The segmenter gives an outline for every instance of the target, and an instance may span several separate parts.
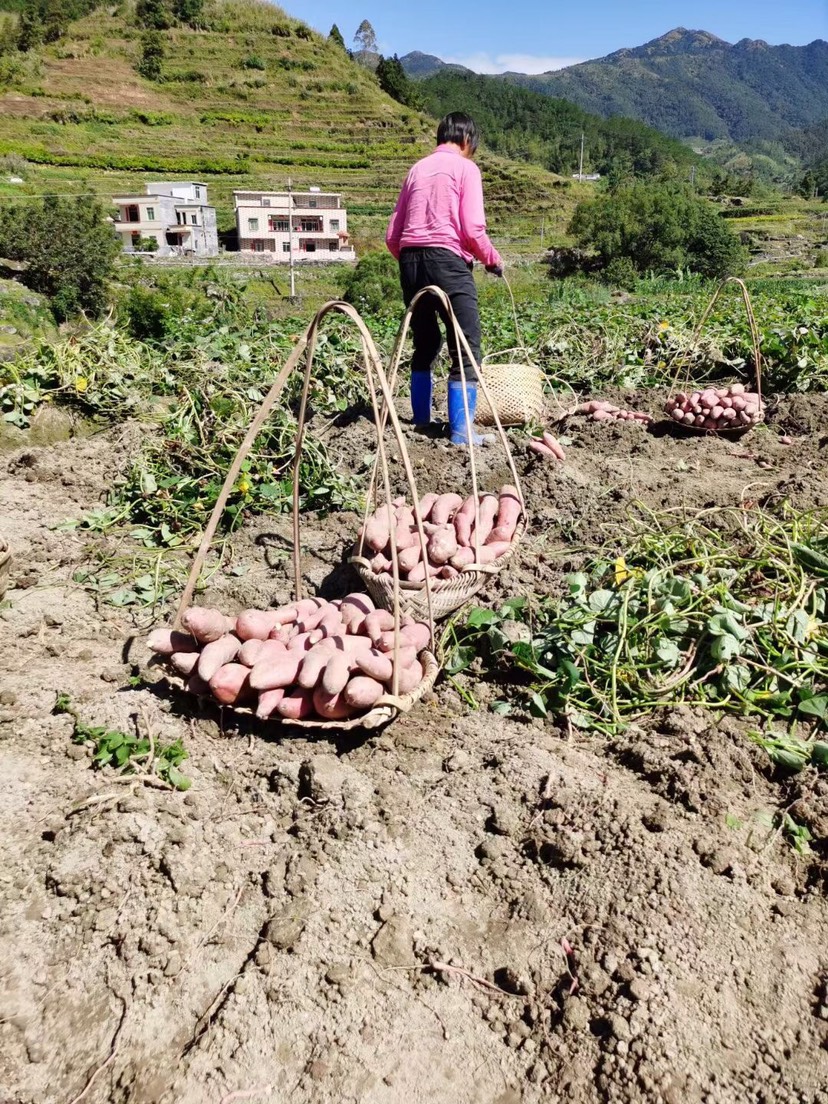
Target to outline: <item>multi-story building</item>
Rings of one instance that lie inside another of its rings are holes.
[[[355,254],[349,238],[346,211],[340,194],[322,192],[316,187],[304,192],[234,191],[239,247],[241,251],[273,254],[271,259],[277,262],[342,261],[355,260]]]
[[[199,182],[158,182],[147,184],[145,194],[115,196],[112,201],[120,210],[113,227],[123,243],[124,252],[134,252],[145,244],[147,239],[154,239],[157,248],[149,250],[159,256],[180,255],[214,256],[218,254],[216,209],[207,203],[207,186]]]

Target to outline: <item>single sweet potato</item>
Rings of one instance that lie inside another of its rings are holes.
[[[314,710],[312,692],[295,690],[287,694],[277,703],[276,708],[278,714],[287,720],[305,719],[313,714]]]
[[[421,560],[415,566],[408,574],[408,579],[413,582],[425,582],[426,574],[430,577],[434,577],[439,574],[440,566],[438,565],[427,564]]]
[[[356,711],[369,710],[385,692],[385,688],[380,680],[364,675],[358,675],[350,679],[342,694],[346,703]]]
[[[268,659],[254,666],[250,672],[250,685],[253,690],[261,691],[289,687],[295,682],[302,657],[301,653],[293,651],[286,651],[282,654]]]
[[[511,546],[511,541],[499,541],[490,543],[481,548],[479,562],[483,565],[492,563],[506,552]]]
[[[259,693],[258,703],[256,709],[256,716],[261,720],[269,719],[273,714],[277,712],[277,706],[286,694],[284,688],[277,688]]]
[[[468,546],[470,542],[470,536],[473,525],[474,525],[476,500],[474,496],[470,495],[464,501],[462,505],[455,515],[453,520],[457,537],[458,544],[462,546]]]
[[[147,646],[153,653],[163,656],[170,656],[174,653],[199,652],[200,645],[191,634],[165,628],[159,628],[152,631],[147,639]]]
[[[474,562],[475,558],[474,550],[470,547],[466,546],[458,547],[457,553],[450,559],[450,565],[459,571],[465,566]]]
[[[199,697],[207,697],[210,693],[209,683],[200,677],[197,671],[190,675],[187,681],[186,686],[187,691]]]
[[[472,532],[470,543],[472,548],[476,548],[479,540],[480,545],[484,545],[494,526],[495,518],[499,508],[499,500],[495,495],[487,494],[481,498],[476,525]]]
[[[383,682],[390,680],[393,672],[393,663],[390,656],[373,649],[367,652],[361,652],[355,657],[356,667],[368,677]]]
[[[240,663],[229,663],[221,666],[209,680],[209,686],[214,698],[222,704],[230,705],[239,704],[252,695],[249,680],[251,669]]]
[[[316,687],[320,681],[331,654],[325,649],[315,647],[304,656],[299,668],[296,682],[301,688],[310,690]]]
[[[422,665],[419,660],[415,659],[412,663],[405,667],[400,669],[398,688],[397,692],[401,695],[410,693],[423,682],[424,672]]]
[[[254,639],[266,640],[272,630],[280,623],[277,619],[277,611],[248,609],[239,614],[236,621],[235,634],[243,641]]]
[[[198,675],[208,683],[213,675],[222,665],[232,662],[236,657],[241,647],[241,642],[233,634],[228,634],[216,640],[210,642],[205,645],[200,655],[197,670]]]
[[[434,524],[442,525],[451,520],[463,504],[463,497],[455,493],[440,494],[434,504],[431,511],[431,520]]]
[[[384,610],[375,610],[365,618],[365,633],[372,641],[376,642],[384,631],[391,630],[395,627],[394,615],[390,611]]]
[[[341,692],[331,694],[325,691],[323,687],[319,686],[313,691],[313,708],[317,715],[326,720],[344,720],[354,715],[357,711],[355,707],[347,701]]]
[[[373,551],[378,552],[384,549],[389,539],[388,508],[382,505],[375,514],[368,518],[364,530],[364,544]]]
[[[458,542],[454,526],[448,524],[432,534],[429,538],[427,548],[428,558],[432,564],[441,565],[447,563],[458,550]]]
[[[170,657],[170,664],[178,673],[184,676],[188,676],[192,674],[197,667],[199,656],[199,652],[175,652]]]
[[[339,694],[345,687],[349,679],[351,667],[351,657],[341,652],[337,652],[330,656],[322,674],[321,685],[326,693],[332,695]]]
[[[520,499],[516,488],[510,485],[502,487],[499,498],[499,504],[495,527],[489,535],[487,543],[498,541],[512,541],[522,510]]]
[[[422,549],[418,538],[415,544],[401,551],[398,556],[400,572],[408,572],[422,559]]]
[[[407,644],[413,646],[418,652],[428,647],[431,641],[431,632],[428,625],[422,622],[417,622],[402,627],[400,631],[401,640]]]
[[[191,607],[183,614],[182,623],[185,629],[200,643],[206,644],[216,641],[228,632],[226,617],[219,610],[205,607]]]
[[[430,492],[422,496],[419,502],[419,509],[422,520],[424,521],[429,519],[434,505],[439,497],[438,493]]]

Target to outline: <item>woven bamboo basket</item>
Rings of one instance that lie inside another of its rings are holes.
[[[480,372],[485,381],[488,395],[480,394],[477,405],[476,420],[479,425],[488,427],[495,424],[492,402],[497,412],[501,423],[506,426],[544,423],[545,417],[546,401],[544,393],[544,377],[541,369],[530,363],[515,362],[487,364],[485,357]]]
[[[3,599],[8,588],[10,580],[11,554],[6,541],[0,536],[0,600]]]
[[[440,300],[448,326],[452,328],[464,384],[463,350],[477,370],[480,394],[478,402],[487,401],[523,510],[510,548],[491,565],[469,564],[452,580],[428,579],[421,584],[399,579],[396,567],[396,549],[392,548],[392,556],[395,566],[395,579],[374,574],[365,555],[362,541],[358,540],[349,559],[376,605],[393,610],[394,595],[398,594],[405,612],[412,616],[427,617],[432,621],[449,615],[468,603],[482,588],[491,576],[500,572],[514,554],[526,529],[525,503],[518,474],[495,399],[458,324],[447,295],[439,287],[431,286],[420,291],[412,300],[403,319],[391,358],[388,379],[390,390],[394,393],[405,341],[414,309],[421,298],[432,295]],[[378,454],[369,488],[363,526],[375,504],[380,458]],[[471,492],[479,503],[480,496],[474,446],[468,445]],[[413,507],[423,545],[425,540],[415,489],[412,484]],[[383,407],[378,432],[380,438],[388,409]],[[471,416],[466,404],[466,426],[471,438]],[[392,498],[386,482],[386,502],[390,504]],[[475,516],[475,529],[479,519]],[[391,521],[389,504],[389,529]]]
[[[737,277],[728,277],[717,288],[698,325],[692,339],[691,348],[696,345],[705,326],[708,321],[719,298],[729,283],[735,283],[740,289],[750,329],[754,360],[754,374],[757,394],[759,399],[759,412],[757,421],[749,425],[721,426],[714,429],[677,423],[671,419],[671,424],[680,430],[699,435],[723,435],[731,437],[740,437],[764,421],[765,413],[762,401],[762,359],[760,335],[746,283]],[[677,387],[682,374],[684,379],[683,390],[703,390],[693,386],[689,379],[689,366],[683,374],[681,365],[674,378],[673,387]]]
[[[484,586],[490,577],[500,571],[513,556],[526,527],[524,518],[517,528],[511,547],[492,564],[471,564],[464,567],[455,579],[447,580],[432,579],[431,584],[431,603],[435,620],[448,616],[469,602]],[[386,575],[377,575],[372,571],[369,560],[359,554],[359,543],[349,561],[354,567],[376,606],[385,609],[393,609],[393,581]],[[427,616],[427,603],[423,584],[401,580],[399,586],[402,612],[421,620]]]
[[[390,501],[390,480],[384,433],[386,419],[390,417],[396,448],[405,471],[411,494],[418,501],[416,482],[400,424],[392,403],[392,392],[371,335],[357,311],[345,302],[331,301],[319,310],[274,381],[234,458],[205,530],[178,607],[173,627],[179,630],[184,613],[189,606],[224,509],[241,470],[242,465],[291,374],[305,353],[306,359],[293,464],[293,496],[292,517],[293,539],[294,600],[303,597],[299,508],[300,492],[299,478],[301,454],[306,431],[307,411],[314,357],[320,323],[331,312],[340,312],[356,324],[362,341],[363,359],[373,409],[378,440],[377,459],[384,487]],[[419,653],[425,676],[412,692],[402,695],[394,691],[397,679],[400,619],[405,611],[399,589],[399,566],[395,558],[395,581],[390,608],[395,615],[394,680],[391,693],[381,697],[368,713],[339,721],[316,719],[267,721],[271,725],[323,730],[371,729],[393,720],[398,714],[409,711],[434,684],[439,668],[436,656],[430,648]],[[430,603],[430,590],[426,586],[426,610],[421,619],[426,620],[434,637],[434,620]],[[424,556],[427,538],[420,522],[419,536]],[[252,713],[248,708],[241,707],[233,712]]]

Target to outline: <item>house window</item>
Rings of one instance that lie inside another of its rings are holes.
[[[200,187],[196,186],[195,189],[195,195],[196,199],[200,199],[201,197],[201,191]]]
[[[299,229],[303,232],[307,233],[314,232],[321,232],[323,228],[321,217],[302,217],[300,221]]]
[[[198,224],[197,219],[197,214],[195,213],[191,213],[191,223],[192,225],[196,225]]]
[[[317,206],[317,200],[314,198],[310,198],[308,201],[308,209],[315,209]]]
[[[277,217],[271,216],[269,221],[270,223],[270,232],[289,232],[289,219],[285,217]]]
[[[129,205],[125,210],[125,217],[124,221],[131,223],[140,221],[140,214],[139,207],[135,205]]]
[[[284,253],[290,253],[291,249],[290,244],[289,242],[283,242],[282,245],[282,249]]]
[[[252,247],[255,252],[265,252],[265,244],[264,240],[257,239],[252,242]]]
[[[271,202],[270,198],[266,197],[261,197],[261,207],[271,207]]]
[[[258,232],[259,228],[259,222],[258,218],[248,218],[248,230],[252,232]]]
[[[339,219],[330,219],[330,230],[333,232],[338,232],[340,227],[340,223]]]
[[[155,212],[154,207],[147,207],[146,212],[146,219],[151,222],[155,220]]]
[[[329,240],[328,247],[330,251],[338,251],[339,248],[337,240]]]
[[[306,252],[310,253],[316,251],[316,241],[308,241],[304,243],[304,248]]]

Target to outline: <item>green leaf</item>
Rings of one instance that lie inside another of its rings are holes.
[[[590,594],[588,600],[588,606],[593,612],[598,614],[606,612],[613,604],[617,604],[618,600],[617,594],[611,590],[603,589],[599,589]]]
[[[479,607],[472,610],[468,616],[467,621],[468,628],[478,628],[491,625],[499,620],[498,616],[494,611]]]
[[[681,659],[681,652],[677,645],[671,640],[666,637],[661,637],[657,644],[655,650],[657,658],[668,667],[675,667]]]
[[[824,722],[828,717],[828,695],[816,695],[804,699],[799,704],[798,709],[800,713],[815,717]]]
[[[828,743],[821,741],[815,741],[810,746],[810,751],[811,763],[818,766],[828,766]]]
[[[726,689],[740,694],[745,692],[750,684],[751,674],[748,668],[739,664],[729,664],[723,673],[723,683]]]
[[[511,702],[501,700],[490,703],[490,711],[498,715],[505,716],[510,714],[513,708]]]
[[[532,716],[545,718],[549,715],[546,703],[543,697],[538,693],[534,691],[530,691],[528,695],[529,705],[529,710]]]
[[[176,766],[171,764],[166,772],[168,781],[179,791],[186,791],[192,786],[192,780],[183,774]]]
[[[461,672],[470,666],[477,656],[477,651],[474,647],[467,645],[461,645],[454,649],[449,659],[446,668],[446,672],[451,675],[456,674]]]
[[[747,631],[732,612],[717,613],[709,619],[707,625],[708,632],[714,636],[732,636],[737,642],[746,640],[748,635]]]
[[[739,639],[729,633],[715,638],[711,645],[711,655],[718,662],[725,662],[740,655],[741,644]]]
[[[804,609],[796,609],[790,615],[786,623],[786,630],[797,643],[802,644],[806,643],[809,633],[811,620],[809,614]]]
[[[570,596],[577,600],[581,600],[584,596],[589,582],[588,576],[583,573],[574,573],[567,577],[566,582],[569,590]]]

